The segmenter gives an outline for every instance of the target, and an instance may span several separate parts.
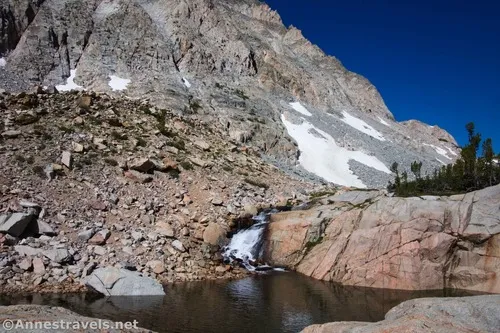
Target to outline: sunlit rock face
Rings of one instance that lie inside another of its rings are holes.
[[[497,207],[500,200],[500,184],[476,192],[448,197],[398,198],[385,196],[382,192],[353,191],[325,199],[323,204],[306,211],[284,212],[273,216],[265,237],[265,255],[269,263],[289,267],[313,278],[350,285],[394,289],[419,290],[454,288],[493,293],[500,293],[500,282],[497,277],[500,272],[500,212]]]

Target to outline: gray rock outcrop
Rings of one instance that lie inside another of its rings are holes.
[[[404,302],[390,310],[386,315],[384,320],[376,323],[356,322],[337,322],[310,326],[304,329],[302,333],[346,333],[350,332],[363,333],[372,333],[405,332],[422,333],[433,332],[438,333],[483,332],[497,332],[500,325],[500,296],[482,296],[455,298],[430,298],[416,299]]]
[[[111,267],[110,267],[96,269],[85,281],[86,286],[106,296],[154,296],[165,295],[162,284],[150,278],[142,276],[140,273]]]

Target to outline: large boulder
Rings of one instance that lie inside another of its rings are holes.
[[[455,298],[428,298],[416,299],[404,302],[389,311],[386,315],[384,320],[376,323],[356,322],[337,322],[310,326],[304,329],[302,333],[338,333],[342,332],[375,333],[403,332],[422,333],[432,332],[436,333],[461,332],[498,332],[500,325],[500,295],[495,295],[491,296],[482,296]]]
[[[212,245],[222,245],[226,240],[226,231],[223,227],[216,223],[209,223],[207,227],[205,229],[203,233],[203,241]]]
[[[90,276],[86,278],[84,282],[86,286],[106,296],[156,296],[165,295],[163,287],[159,282],[148,277],[144,277],[140,273],[111,267],[110,267],[96,269]]]
[[[447,197],[399,198],[386,196],[366,197],[362,204],[358,199],[362,196],[342,194],[340,198],[329,199],[328,204],[317,206],[307,211],[284,212],[273,216],[265,237],[265,253],[267,261],[276,265],[289,267],[314,278],[351,285],[396,289],[418,290],[452,288],[475,290],[486,292],[500,292],[500,211],[500,185],[467,194]]]

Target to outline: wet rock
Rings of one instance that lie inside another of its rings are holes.
[[[250,216],[256,216],[258,213],[258,208],[256,206],[252,205],[245,205],[244,208],[245,214],[249,215]]]
[[[138,273],[123,269],[119,269],[112,267],[108,267],[106,268],[100,268],[94,271],[89,277],[85,279],[85,285],[90,288],[106,296],[144,296],[165,295],[162,284],[150,278],[142,276]]]

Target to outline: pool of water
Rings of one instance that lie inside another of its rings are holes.
[[[39,295],[0,296],[1,305],[22,304],[37,304],[62,306],[83,315],[117,321],[139,320],[140,326],[159,332],[179,333],[198,332],[202,333],[249,332],[298,332],[308,325],[336,321],[377,321],[382,320],[387,311],[405,300],[422,297],[462,296],[471,295],[467,292],[446,290],[440,291],[412,292],[339,286],[341,285],[322,282],[294,273],[274,273],[263,275],[256,275],[239,280],[203,281],[166,285],[166,297],[115,297],[105,298],[90,294],[66,295],[57,294]]]

